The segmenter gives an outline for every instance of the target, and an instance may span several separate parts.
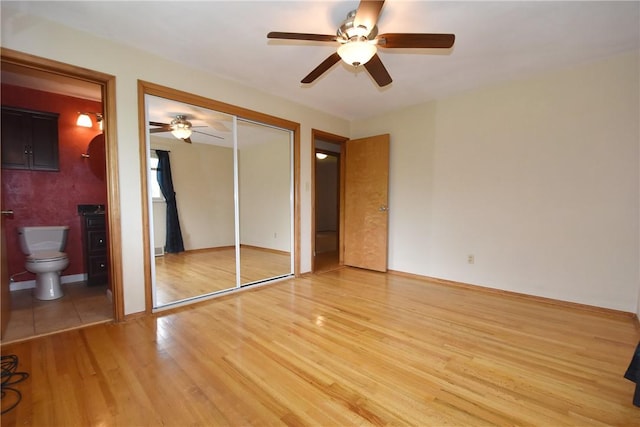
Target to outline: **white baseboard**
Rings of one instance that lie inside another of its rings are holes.
[[[29,281],[10,282],[10,291],[15,291],[35,288],[35,280],[27,280]],[[61,276],[61,284],[80,282],[87,280],[87,274],[76,274],[74,275]]]

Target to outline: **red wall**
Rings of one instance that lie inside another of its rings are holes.
[[[62,272],[63,276],[85,273],[82,248],[81,219],[77,212],[77,204],[106,204],[107,198],[105,181],[96,177],[90,170],[88,160],[82,156],[92,138],[101,132],[93,116],[94,128],[79,127],[75,124],[78,111],[102,112],[102,103],[3,84],[1,84],[1,101],[3,105],[49,112],[59,113],[59,172],[2,169],[1,177],[2,209],[10,209],[14,211],[14,216],[5,218],[5,227],[9,275],[24,271],[24,257],[19,246],[16,228],[22,226],[39,226],[66,225],[70,227],[65,251],[68,255],[70,262],[69,267]],[[33,280],[35,276],[29,273],[15,277],[16,281]]]

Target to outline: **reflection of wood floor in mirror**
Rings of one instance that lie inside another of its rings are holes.
[[[164,305],[173,302],[235,287],[235,248],[230,248],[188,251],[177,254],[167,254],[155,258],[156,276],[156,305]],[[240,255],[241,263],[241,278],[243,284],[288,274],[291,270],[291,263],[289,253],[273,251],[259,248],[242,246]]]

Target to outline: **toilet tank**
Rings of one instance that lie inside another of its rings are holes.
[[[40,226],[28,227],[18,227],[18,231],[20,246],[24,254],[27,255],[37,252],[48,251],[58,251],[62,252],[66,245],[67,237],[69,226]]]

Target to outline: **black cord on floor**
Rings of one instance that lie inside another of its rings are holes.
[[[5,356],[1,356],[1,362],[0,366],[1,372],[1,390],[2,408],[1,415],[15,408],[20,402],[22,398],[21,392],[11,386],[21,382],[28,378],[29,374],[25,372],[16,372],[19,361],[17,355],[9,355]],[[5,406],[5,397],[10,395],[14,395],[14,403],[13,401]]]

